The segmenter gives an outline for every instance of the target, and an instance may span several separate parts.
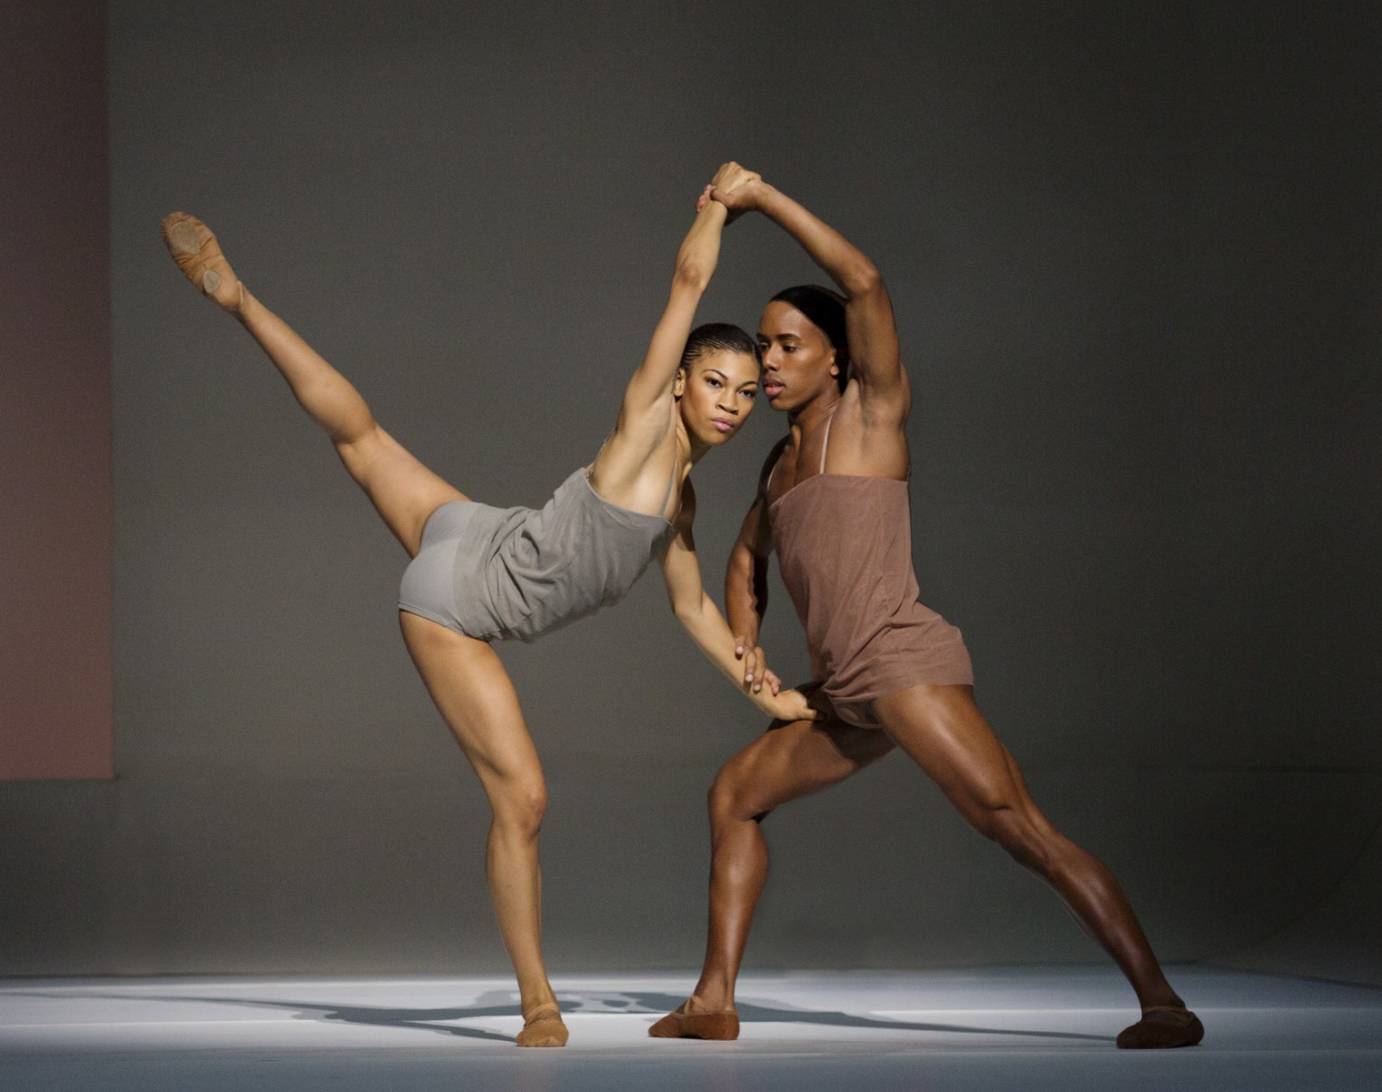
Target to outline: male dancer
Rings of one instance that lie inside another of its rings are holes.
[[[829,719],[778,723],[722,766],[709,797],[712,840],[709,931],[703,972],[689,1000],[649,1029],[655,1037],[736,1039],[735,984],[754,908],[766,878],[767,847],[758,823],[774,808],[843,780],[898,746],[915,761],[976,829],[1049,882],[1127,976],[1141,1004],[1142,1018],[1117,1036],[1118,1047],[1192,1046],[1204,1037],[1201,1023],[1167,982],[1123,892],[1106,866],[1054,829],[1030,798],[1015,761],[996,737],[975,703],[969,659],[958,630],[920,603],[911,559],[906,420],[910,404],[909,378],[902,366],[889,294],[872,262],[836,231],[760,178],[710,195],[736,215],[758,210],[792,235],[844,293],[806,286],[780,292],[764,309],[758,335],[764,358],[763,388],[772,408],[788,413],[789,433],[773,450],[731,556],[726,579],[727,616],[751,687],[780,687],[757,645],[768,553],[776,547],[782,575],[806,632],[818,689],[815,700]]]

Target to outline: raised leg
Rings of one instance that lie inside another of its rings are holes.
[[[499,925],[517,977],[525,1026],[517,1041],[523,1046],[561,1046],[568,1035],[545,970],[541,947],[541,882],[537,839],[548,799],[545,780],[513,686],[498,656],[487,643],[464,636],[413,614],[400,613],[400,625],[410,654],[432,698],[481,781],[493,813],[487,844],[486,871]]]
[[[735,986],[754,911],[766,879],[769,852],[759,824],[769,812],[793,800],[835,785],[890,751],[894,744],[880,731],[855,728],[834,720],[823,722],[800,721],[784,725],[765,734],[729,760],[718,773],[709,794],[712,849],[707,946],[701,976],[690,998],[676,1011],[654,1024],[649,1033],[657,1037],[736,1038],[739,1029],[734,1010]]]
[[[183,273],[221,308],[236,317],[278,368],[301,406],[328,435],[348,472],[366,493],[380,515],[411,556],[416,555],[427,518],[441,504],[466,497],[425,466],[380,427],[358,390],[285,323],[252,295],[223,256],[217,238],[201,221],[184,213],[173,213],[163,221],[163,234],[170,252]]]
[[[1119,1036],[1119,1046],[1178,1046],[1198,1042],[1204,1031],[1165,978],[1127,898],[1107,867],[1056,830],[1034,804],[1011,754],[1001,745],[975,703],[971,686],[918,686],[876,701],[873,706],[886,731],[938,785],[971,825],[1053,886],[1091,936],[1103,946],[1130,981],[1143,1009],[1144,1019]]]

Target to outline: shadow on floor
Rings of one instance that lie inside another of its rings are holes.
[[[318,1002],[223,996],[124,994],[65,990],[60,994],[43,991],[21,991],[28,996],[104,999],[124,1001],[199,1002],[293,1011],[293,1018],[415,1030],[500,1043],[512,1043],[514,1038],[480,1028],[457,1026],[453,1022],[489,1017],[522,1017],[514,991],[492,991],[481,995],[473,1005],[438,1008],[394,1008],[340,1005]],[[835,1027],[993,1035],[1112,1043],[1113,1036],[883,1019],[838,1011],[804,1009],[767,999],[738,1001],[740,1023],[791,1023]],[[668,993],[566,990],[557,993],[564,1015],[589,1014],[661,1015],[679,1006],[686,998]]]

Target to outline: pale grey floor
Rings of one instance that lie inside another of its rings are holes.
[[[0,1089],[18,1090],[288,1090],[497,1089],[707,1090],[741,1092],[756,1089],[1061,1089],[1341,1090],[1382,1088],[1382,990],[1195,967],[1177,969],[1173,979],[1205,1021],[1209,1036],[1198,1048],[1164,1052],[1117,1052],[1112,1037],[1134,1015],[1125,986],[1113,972],[1065,968],[1004,968],[918,972],[829,972],[746,976],[740,987],[742,1039],[722,1044],[648,1039],[646,1029],[660,1013],[681,1001],[691,975],[568,976],[556,982],[573,1038],[565,1051],[520,1051],[511,1044],[519,1023],[512,985],[501,979],[209,979],[11,980],[0,982]]]

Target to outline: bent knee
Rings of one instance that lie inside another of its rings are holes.
[[[742,821],[760,818],[770,810],[757,799],[739,770],[731,763],[721,769],[710,787],[707,800],[711,821]]]
[[[543,781],[516,781],[504,785],[491,795],[495,823],[523,836],[535,837],[540,830],[549,802],[549,793]]]

